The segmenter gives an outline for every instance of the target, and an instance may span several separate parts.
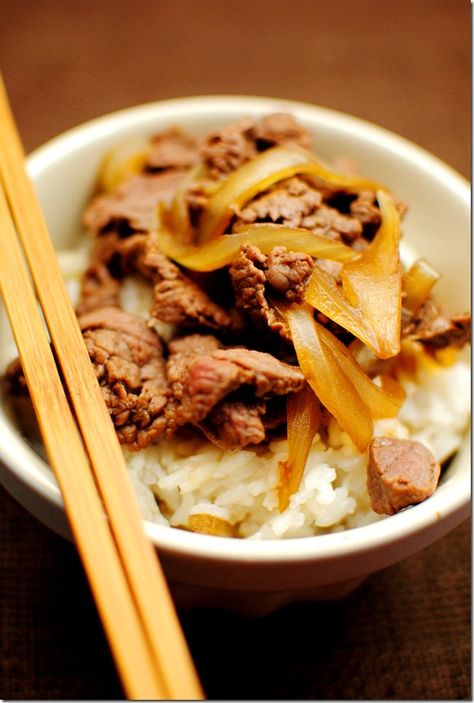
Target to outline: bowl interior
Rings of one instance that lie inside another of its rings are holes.
[[[114,145],[138,135],[150,135],[172,125],[179,125],[199,135],[220,127],[243,116],[258,116],[276,111],[291,112],[312,132],[317,154],[328,160],[338,156],[350,157],[359,165],[361,173],[384,183],[410,207],[403,225],[404,239],[443,273],[437,288],[437,296],[452,312],[468,310],[470,298],[470,217],[468,184],[449,167],[417,147],[383,129],[357,119],[325,109],[297,103],[266,98],[228,97],[213,96],[168,101],[129,109],[94,121],[56,138],[29,156],[29,171],[34,181],[56,248],[67,248],[75,245],[82,234],[80,219],[84,206],[93,192],[97,174],[104,153]],[[376,530],[371,526],[323,536],[293,540],[290,548],[287,540],[261,543],[244,540],[221,540],[147,524],[147,530],[156,543],[167,548],[197,554],[218,554],[224,558],[249,557],[285,559],[356,549],[368,540],[379,541],[395,538],[432,520],[434,515],[440,516],[467,504],[469,492],[469,454],[467,439],[465,446],[452,463],[443,484],[428,502],[377,524]],[[59,505],[61,498],[52,473],[37,451],[21,437],[2,396],[0,400],[0,458],[36,492]],[[0,370],[17,355],[3,306],[0,310]]]

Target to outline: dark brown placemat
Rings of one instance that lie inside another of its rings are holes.
[[[292,605],[258,619],[216,610],[191,610],[179,614],[207,695],[213,699],[352,699],[453,700],[470,698],[470,534],[468,522],[417,555],[368,578],[349,598],[333,603]],[[4,490],[0,488],[0,571],[2,579],[0,662],[0,696],[9,699],[122,699],[121,689],[74,546],[48,530],[22,509]]]

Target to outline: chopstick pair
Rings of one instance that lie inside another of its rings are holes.
[[[0,78],[0,288],[16,341],[23,369],[50,463],[60,485],[69,521],[127,697],[133,699],[203,699],[203,694],[162,571],[152,545],[144,535],[137,501],[128,475],[124,458],[97,381],[68,295],[40,206],[24,165],[24,154],[3,82]],[[32,277],[51,338],[50,346],[30,278]],[[69,398],[69,403],[50,347],[58,360]]]

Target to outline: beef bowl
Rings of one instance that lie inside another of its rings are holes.
[[[145,531],[157,549],[179,606],[217,606],[260,615],[288,602],[342,598],[369,574],[405,558],[440,538],[468,516],[470,492],[468,333],[470,199],[468,183],[452,169],[418,147],[377,126],[324,108],[277,99],[239,96],[204,96],[165,101],[127,109],[86,123],[48,142],[27,160],[100,383],[125,453],[143,512]],[[17,392],[22,376],[4,308],[0,310],[1,345],[0,464],[2,484],[25,508],[60,535],[69,536],[61,495],[28,412],[28,396]],[[377,294],[365,298],[358,285],[370,279]],[[140,336],[142,359],[129,340]]]

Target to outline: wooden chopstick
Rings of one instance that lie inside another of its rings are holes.
[[[71,528],[83,561],[127,693],[133,698],[164,697],[164,688],[156,672],[148,646],[143,637],[141,622],[129,594],[129,587],[92,477],[83,444],[63,390],[21,251],[2,186],[0,193],[0,287],[19,351],[23,368],[50,461],[61,488]]]
[[[27,259],[55,351],[109,521],[112,532],[154,666],[156,692],[144,697],[178,699],[201,699],[203,695],[164,577],[152,546],[143,533],[139,508],[127,471],[125,461],[93,370],[62,276],[39,203],[24,166],[24,153],[9,105],[4,86],[0,80],[0,172],[11,213]],[[30,298],[28,308],[17,315],[13,322],[23,363],[28,364],[26,357],[33,357],[27,379],[31,389],[38,386],[40,394],[48,394],[51,365],[38,382],[36,374],[42,366],[35,357],[35,337],[23,337],[32,307]],[[57,443],[49,440],[50,459],[61,474],[70,474],[72,447],[77,455],[77,445],[65,440],[65,428],[57,423],[51,432],[59,433],[64,452],[56,459]],[[2,243],[1,257],[7,262],[2,267],[2,288],[10,313],[14,313],[11,296],[24,297],[17,285],[9,288],[7,270],[11,259],[10,249]],[[109,639],[126,686],[133,674],[125,658],[117,653],[119,638],[115,628]],[[76,537],[78,541],[89,516],[83,505],[79,510]],[[64,498],[71,502],[76,500],[65,477]],[[102,586],[91,569],[88,574],[96,589]],[[80,549],[85,565],[91,544]],[[42,420],[42,428],[53,423],[50,415]],[[105,627],[112,627],[110,621],[101,609]],[[54,420],[60,421],[64,407]],[[99,608],[106,608],[98,598]]]

